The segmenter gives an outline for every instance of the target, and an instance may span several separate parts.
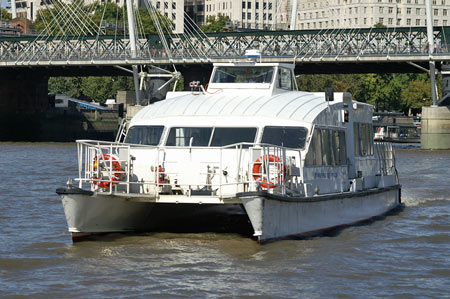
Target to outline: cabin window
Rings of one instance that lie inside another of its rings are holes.
[[[257,129],[255,128],[215,128],[214,131],[210,146],[218,146],[216,147],[224,146],[232,144],[244,142],[253,143],[255,142],[256,133]]]
[[[283,89],[290,90],[294,89],[292,87],[292,73],[290,69],[283,68],[279,68],[278,73],[277,87]]]
[[[212,128],[183,128],[177,127],[179,128],[171,128],[166,144],[168,146],[191,146],[189,145],[196,146],[208,146],[211,136]],[[192,145],[190,143],[192,137]]]
[[[261,142],[264,143],[291,148],[304,148],[307,134],[307,129],[303,127],[280,127],[270,126],[264,128],[263,134]]]
[[[136,144],[151,145],[155,146],[159,144],[163,132],[164,126],[133,126],[129,128],[126,136],[125,143]]]
[[[242,142],[253,143],[255,142],[257,128],[178,128],[171,128],[166,144],[168,146],[189,146],[192,137],[192,146],[206,147],[210,146],[215,147],[219,147]]]
[[[373,129],[371,124],[363,123],[354,123],[354,133],[355,155],[358,156],[369,156],[373,155],[373,142],[374,136]]]
[[[215,71],[212,83],[271,83],[273,75],[273,67],[250,67],[217,67]]]
[[[347,164],[345,134],[345,132],[341,130],[336,130],[315,128],[305,160],[305,166],[341,166]]]

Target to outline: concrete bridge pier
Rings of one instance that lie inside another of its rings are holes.
[[[450,149],[450,74],[446,73],[450,71],[450,64],[446,65],[442,65],[443,77],[443,96],[438,106],[422,107],[422,119],[421,142],[421,149]]]

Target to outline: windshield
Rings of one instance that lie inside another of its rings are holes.
[[[164,127],[162,126],[133,126],[129,128],[126,136],[125,143],[137,144],[150,145],[157,145],[159,144]]]
[[[246,142],[251,143],[255,142],[255,140],[257,129],[255,128],[210,128],[180,127],[175,127],[170,130],[166,145],[169,146],[188,146],[219,147],[237,143]]]
[[[271,83],[273,75],[273,67],[234,67],[236,66],[228,67],[217,67],[214,76],[212,83]]]
[[[303,127],[280,127],[275,126],[271,127],[265,127],[263,133],[261,142],[290,148],[304,148],[307,134],[307,129]]]

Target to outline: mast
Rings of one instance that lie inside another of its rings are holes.
[[[292,0],[291,15],[290,30],[295,30],[296,28],[296,22],[297,10],[298,0]]]
[[[131,56],[132,58],[136,58],[136,50],[137,52],[136,43],[135,20],[134,21],[133,5],[132,0],[126,0],[127,10],[128,24],[128,28],[130,43]],[[140,99],[139,80],[138,69],[136,65],[132,65],[134,84],[136,100],[136,105],[140,105]]]
[[[434,50],[434,40],[433,27],[432,8],[432,4],[431,0],[425,0],[426,7],[427,31],[428,42],[429,60],[429,72],[431,84],[432,96],[432,105],[435,106],[437,101],[436,85],[435,76],[435,63],[432,59],[432,57]]]
[[[11,14],[12,19],[15,19],[17,17],[16,8],[16,0],[11,0]]]

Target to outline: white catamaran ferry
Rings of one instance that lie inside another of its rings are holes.
[[[56,190],[61,197],[69,229],[73,238],[100,233],[158,231],[175,227],[182,227],[211,216],[219,227],[226,217],[245,216],[247,226],[251,225],[253,235],[259,242],[312,234],[331,228],[363,221],[390,211],[400,203],[400,189],[393,152],[390,144],[374,143],[372,125],[372,106],[354,101],[349,93],[311,93],[298,91],[292,65],[286,64],[246,62],[215,64],[207,90],[200,87],[188,92],[170,92],[166,100],[144,107],[130,122],[123,141],[109,142],[86,140],[78,140],[78,179],[68,181],[68,187]]]

